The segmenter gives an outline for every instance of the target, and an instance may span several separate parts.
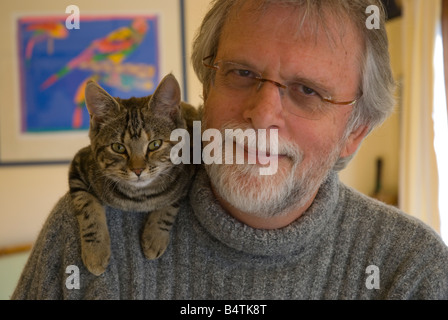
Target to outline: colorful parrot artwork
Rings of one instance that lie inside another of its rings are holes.
[[[28,41],[26,47],[26,54],[25,52],[26,63],[28,64],[32,57],[33,50],[36,44],[40,42],[47,41],[47,54],[52,56],[54,49],[54,39],[64,39],[68,37],[68,32],[64,24],[60,22],[45,22],[41,23],[35,23],[28,26],[26,30],[33,33],[31,37]]]
[[[90,45],[77,56],[70,61],[59,71],[51,76],[42,84],[41,89],[45,90],[61,78],[67,75],[71,71],[76,68],[79,68],[86,64],[99,61],[108,60],[115,64],[119,64],[129,56],[139,46],[148,30],[148,26],[146,20],[143,18],[135,18],[130,26],[120,28],[110,33],[106,37],[94,40]]]
[[[89,116],[85,106],[84,88],[88,80],[94,80],[115,96],[126,98],[151,94],[159,80],[160,65],[159,54],[159,20],[158,14],[132,15],[84,15],[80,24],[80,29],[67,30],[65,26],[65,17],[57,16],[23,16],[18,18],[18,51],[20,59],[21,103],[21,129],[23,133],[33,134],[87,130],[89,126]]]
[[[90,45],[69,61],[65,66],[45,80],[41,85],[41,90],[45,90],[63,77],[66,76],[75,69],[86,71],[92,74],[82,81],[77,88],[76,93],[73,99],[75,106],[72,119],[72,126],[74,129],[82,127],[83,112],[85,105],[84,89],[88,80],[92,79],[100,83],[105,84],[124,91],[135,89],[145,90],[152,89],[153,83],[150,78],[154,77],[155,71],[153,66],[142,64],[123,63],[140,45],[146,34],[149,29],[146,19],[138,17],[133,20],[129,26],[119,28],[111,32],[104,37],[93,40]]]

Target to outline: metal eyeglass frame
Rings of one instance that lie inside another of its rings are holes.
[[[355,105],[359,100],[362,96],[362,92],[361,94],[357,99],[350,101],[339,102],[335,101],[330,98],[325,98],[321,96],[318,96],[325,102],[327,102],[336,105],[348,106],[349,105]],[[257,79],[260,83],[269,82],[280,88],[285,89],[289,86],[285,85],[284,85],[276,81],[264,78],[260,77],[262,76],[258,76],[253,79]],[[202,62],[204,66],[211,69],[217,70],[220,68],[216,65],[217,64],[213,65],[206,63],[207,60],[214,57],[214,55],[210,55],[204,58],[203,58]]]

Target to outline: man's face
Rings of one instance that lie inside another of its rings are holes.
[[[286,96],[279,87],[270,82],[264,82],[259,88],[244,96],[227,94],[212,84],[205,99],[205,128],[224,129],[230,124],[245,129],[277,129],[279,138],[278,170],[274,176],[260,176],[257,168],[261,164],[249,165],[233,164],[212,165],[207,168],[215,191],[219,197],[232,206],[242,211],[265,217],[290,209],[295,205],[304,206],[314,198],[319,186],[339,156],[349,156],[356,148],[360,141],[352,139],[342,141],[348,119],[353,107],[324,103],[325,112],[318,120],[300,117],[285,110]],[[301,13],[298,9],[272,5],[263,13],[254,11],[246,4],[225,23],[214,62],[219,61],[229,61],[248,66],[257,71],[265,78],[284,84],[300,81],[331,96],[333,101],[350,101],[358,98],[360,78],[359,70],[362,48],[360,39],[348,22],[342,31],[330,14],[326,15],[326,28],[321,27],[312,33],[308,22],[300,26]]]

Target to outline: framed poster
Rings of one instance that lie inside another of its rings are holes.
[[[0,75],[5,86],[1,86],[0,96],[7,98],[0,102],[0,164],[7,165],[69,162],[79,149],[89,144],[88,135],[89,117],[84,100],[84,91],[87,80],[95,80],[113,96],[124,98],[150,95],[166,73],[173,73],[183,88],[185,77],[183,35],[183,2],[178,0],[161,0],[141,1],[131,0],[126,3],[126,10],[108,5],[107,10],[95,8],[104,2],[78,1],[75,12],[59,5],[57,14],[50,3],[48,8],[25,12],[16,11],[13,4],[8,4],[10,19],[1,20],[2,27],[10,31],[11,46],[1,49],[5,58],[1,62],[5,67]]]

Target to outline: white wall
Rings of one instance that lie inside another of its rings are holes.
[[[185,12],[186,18],[185,24],[186,26],[186,40],[187,46],[186,50],[188,67],[187,71],[188,91],[189,103],[198,106],[202,104],[202,87],[200,83],[195,74],[190,62],[191,52],[191,48],[194,37],[196,31],[199,27],[202,21],[203,16],[205,15],[210,4],[211,0],[186,0]]]
[[[17,245],[34,241],[46,217],[56,202],[68,189],[68,166],[64,165],[57,166],[21,167],[4,167],[0,168],[0,247]]]

